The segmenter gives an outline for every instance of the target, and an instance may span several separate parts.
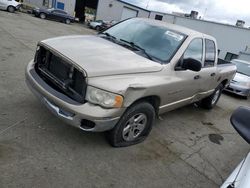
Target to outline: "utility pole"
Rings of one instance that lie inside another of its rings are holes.
[[[150,0],[147,1],[146,10],[148,10],[148,5],[149,7]],[[151,12],[150,10],[149,13],[148,18],[150,18]]]
[[[207,8],[206,7],[203,17],[203,21],[205,18],[205,16],[207,12]]]
[[[148,5],[149,7],[150,0],[147,1],[146,9],[148,10]]]

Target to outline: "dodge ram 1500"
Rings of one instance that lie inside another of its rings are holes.
[[[28,65],[26,71],[26,82],[29,87],[54,114],[68,123],[85,131],[99,132],[106,131],[111,145],[117,147],[133,145],[143,141],[150,133],[155,117],[165,112],[193,103],[197,103],[208,109],[213,108],[219,99],[222,91],[230,82],[236,72],[236,67],[232,64],[217,65],[217,44],[215,39],[208,35],[179,26],[154,20],[139,18],[132,18],[119,23],[95,36],[66,36],[44,40],[38,43],[35,57]]]

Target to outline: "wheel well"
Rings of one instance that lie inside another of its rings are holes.
[[[221,83],[223,86],[224,88],[228,82],[228,79],[226,79],[221,82]]]
[[[160,98],[157,96],[146,96],[148,97],[144,97],[139,99],[134,102],[133,103],[132,105],[136,103],[145,102],[147,102],[151,104],[154,108],[157,115],[158,115],[159,108],[160,102]]]
[[[9,9],[7,8],[12,7],[16,10],[16,7],[12,5],[10,5],[6,8]]]

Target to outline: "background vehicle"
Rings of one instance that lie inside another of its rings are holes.
[[[211,109],[216,105],[223,89],[230,81],[236,72],[236,66],[232,64],[217,65],[217,46],[216,41],[213,37],[179,26],[149,19],[133,18],[115,25],[96,36],[70,36],[51,39],[40,42],[37,48],[35,59],[30,62],[26,71],[26,80],[29,87],[44,103],[53,113],[70,124],[83,130],[95,132],[108,131],[107,135],[112,146],[118,147],[136,144],[144,140],[151,131],[155,117],[165,112],[190,104],[197,102],[204,108]]]
[[[108,28],[116,24],[117,23],[119,23],[117,21],[113,20],[109,22],[105,22],[103,25],[103,30]]]
[[[250,62],[245,61],[236,59],[235,59],[231,61],[231,62],[236,65],[237,69],[237,72],[235,76],[228,87],[224,89],[227,91],[247,98],[250,96]]]
[[[65,23],[67,24],[71,24],[69,23],[74,22],[74,17],[70,16],[69,14],[62,10],[51,8],[52,9],[47,9],[37,8],[32,11],[32,12],[36,17],[40,17],[42,19],[48,19],[60,21]]]
[[[222,188],[249,188],[250,186],[250,153],[248,153],[248,154],[236,168],[227,179],[221,187]],[[241,136],[243,138],[250,144],[250,108],[244,107],[240,107],[232,114],[231,119],[231,123],[233,126]]]
[[[106,26],[103,24],[107,23],[102,20],[95,20],[97,21],[92,21],[89,23],[89,27],[98,31],[99,31],[103,30]]]
[[[3,10],[7,10],[7,11],[12,13],[19,9],[21,5],[21,4],[17,2],[14,0],[0,0],[0,9]]]

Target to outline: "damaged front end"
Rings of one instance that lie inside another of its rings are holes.
[[[77,67],[64,59],[57,54],[43,46],[38,46],[37,51],[35,57],[35,70],[38,75],[50,86],[57,91],[67,96],[75,101],[83,104],[85,101],[85,97],[87,86],[86,79],[86,75]]]

